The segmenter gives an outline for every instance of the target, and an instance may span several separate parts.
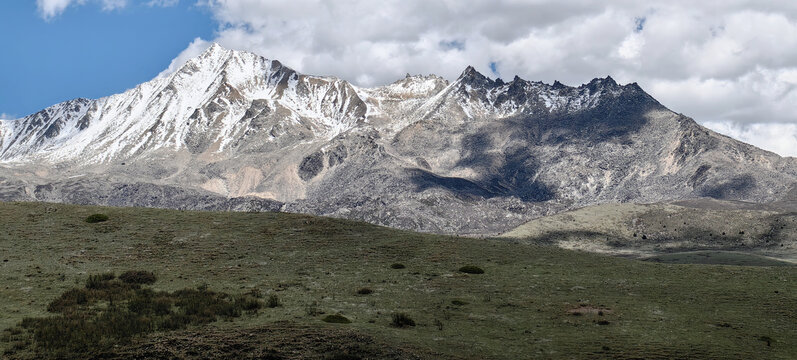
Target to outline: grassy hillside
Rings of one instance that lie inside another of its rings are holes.
[[[150,286],[155,291],[169,292],[198,287],[229,294],[256,293],[277,297],[281,306],[261,308],[258,313],[141,337],[108,351],[120,357],[163,356],[200,357],[209,355],[239,358],[238,348],[265,358],[328,358],[332,348],[342,351],[337,358],[484,358],[507,359],[534,358],[795,358],[797,347],[797,266],[749,267],[664,264],[631,260],[508,241],[448,237],[399,231],[356,222],[300,215],[197,212],[133,208],[106,208],[36,203],[0,203],[0,299],[0,328],[13,327],[25,318],[55,316],[47,312],[48,304],[70,288],[82,288],[90,274],[144,270],[155,272],[159,280]],[[7,341],[0,343],[7,358],[34,356],[31,348]],[[415,326],[395,327],[390,324],[398,312],[415,321]],[[323,317],[337,313],[352,321],[348,325],[322,322]],[[85,219],[96,212],[108,215],[108,221],[87,224]],[[483,274],[464,273],[458,270],[467,264],[482,268]]]
[[[797,211],[758,204],[701,199],[674,203],[644,204],[607,204],[592,206],[533,220],[500,236],[507,238],[522,239],[526,242],[554,244],[564,248],[619,255],[643,257],[663,254],[700,251],[737,251],[737,257],[750,257],[749,261],[763,259],[765,265],[769,260],[760,256],[772,257],[797,264]],[[713,257],[717,261],[724,257]]]

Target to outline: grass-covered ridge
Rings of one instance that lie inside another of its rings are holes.
[[[276,337],[268,328],[293,329],[302,334],[331,334],[342,343],[335,348],[360,349],[352,344],[387,344],[373,349],[402,349],[388,354],[406,354],[403,349],[430,358],[661,358],[684,357],[721,358],[792,358],[797,352],[797,267],[748,267],[658,264],[509,242],[440,236],[399,231],[356,222],[300,215],[197,212],[133,208],[105,208],[33,203],[0,203],[0,274],[0,329],[15,327],[24,319],[54,316],[47,306],[70,289],[86,287],[90,275],[144,269],[158,276],[155,283],[135,286],[159,294],[205,286],[218,294],[260,294],[264,307],[257,316],[243,316],[235,320],[191,325],[175,332],[164,329],[132,338],[119,354],[130,354],[166,344],[199,342],[226,346],[236,340],[276,359],[289,353],[283,348],[257,348],[269,343],[231,334],[261,334]],[[396,313],[410,318],[416,326],[393,326]],[[108,214],[108,221],[90,224],[83,220],[95,213]],[[327,323],[322,320],[331,314],[344,317],[352,323]],[[467,274],[458,270],[467,265],[485,270],[483,274]],[[272,294],[279,300],[273,308],[267,305]],[[11,344],[4,341],[0,346],[5,352]],[[400,262],[404,269],[390,267]]]

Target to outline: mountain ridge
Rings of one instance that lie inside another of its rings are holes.
[[[504,231],[536,217],[588,205],[610,202],[651,202],[705,197],[761,202],[779,200],[797,180],[797,159],[785,158],[712,132],[684,115],[670,111],[635,83],[619,85],[609,76],[575,87],[524,80],[516,75],[511,82],[488,78],[469,65],[453,83],[435,75],[411,75],[381,87],[363,88],[334,77],[301,74],[278,61],[213,45],[170,75],[151,80],[125,92],[94,100],[77,99],[58,104],[21,119],[0,123],[0,198],[75,202],[91,204],[173,207],[195,209],[275,210],[352,218],[395,227],[443,233],[492,233]],[[112,194],[128,185],[141,194],[128,201]],[[179,203],[152,199],[181,190]],[[233,199],[248,199],[245,207],[229,205]]]

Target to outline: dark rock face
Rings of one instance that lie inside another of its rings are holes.
[[[655,202],[706,197],[757,202],[792,202],[786,195],[797,181],[797,160],[779,156],[717,134],[664,107],[635,84],[619,85],[610,76],[576,87],[514,79],[510,82],[490,79],[469,66],[452,84],[436,76],[410,76],[390,85],[370,89],[358,88],[340,79],[302,75],[280,63],[214,47],[149,93],[137,90],[100,101],[80,99],[58,105],[17,121],[0,123],[0,193],[1,201],[30,200],[123,206],[141,206],[186,209],[252,211],[290,211],[356,219],[394,227],[440,233],[493,234],[506,231],[530,219],[588,205],[613,202]],[[196,95],[175,79],[204,73],[218,75]],[[102,113],[109,108],[115,109],[113,123],[123,122],[128,132],[117,132]],[[78,157],[65,149],[74,140],[85,153]],[[138,111],[143,117],[127,119],[139,99]],[[190,99],[204,99],[198,106],[182,107]],[[231,65],[245,62],[245,74]],[[78,134],[93,134],[97,139],[79,139]]]
[[[318,151],[308,156],[303,159],[299,166],[298,171],[299,176],[302,180],[307,181],[311,179],[317,175],[322,171],[324,167],[323,156],[322,152]]]
[[[756,178],[750,174],[743,174],[721,182],[704,187],[699,190],[702,196],[718,199],[735,200],[743,200],[756,186]]]

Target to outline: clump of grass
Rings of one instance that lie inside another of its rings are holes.
[[[771,337],[767,336],[761,336],[760,338],[759,336],[759,341],[765,342],[768,347],[770,347],[773,341],[774,341]]]
[[[246,293],[246,295],[249,295],[255,298],[259,299],[263,298],[263,293],[260,289],[256,288],[252,288],[251,290]]]
[[[477,266],[473,265],[465,265],[467,266],[463,266],[458,270],[461,272],[471,274],[483,274],[484,270],[481,268]]]
[[[322,321],[329,323],[347,324],[351,323],[351,320],[350,320],[346,317],[340,314],[334,314],[332,315],[328,315],[323,318]]]
[[[85,289],[79,289],[71,289],[62,294],[61,296],[50,303],[47,310],[50,312],[64,312],[65,310],[74,308],[81,305],[86,305],[91,297],[90,292]]]
[[[142,314],[158,316],[163,316],[171,314],[175,299],[167,293],[156,293],[148,289],[144,289],[137,293],[134,297],[130,299],[127,305],[129,311],[138,314]]]
[[[455,299],[451,301],[451,305],[452,304],[456,306],[463,306],[468,304],[469,303],[462,300],[456,299]]]
[[[400,263],[394,263],[389,266],[393,269],[404,269],[405,267],[405,265]]]
[[[253,313],[257,312],[263,305],[260,300],[253,296],[249,295],[240,295],[235,301],[237,306],[238,306],[243,310],[248,312]]]
[[[324,313],[318,306],[317,301],[312,303],[305,306],[305,312],[307,316],[315,317],[316,316],[324,314]]]
[[[108,287],[110,281],[116,278],[115,273],[103,273],[105,274],[90,275],[87,280],[85,286],[89,289],[96,289]]]
[[[282,305],[277,295],[275,294],[271,294],[268,298],[266,303],[269,308],[274,308],[279,307]]]
[[[359,295],[368,295],[373,293],[373,290],[367,287],[363,287],[363,288],[358,289],[356,293]]]
[[[157,278],[154,273],[146,271],[139,270],[135,271],[131,270],[132,271],[127,271],[119,275],[119,279],[124,282],[130,284],[151,284],[157,281]]]
[[[85,220],[85,222],[90,223],[95,223],[104,222],[109,220],[109,216],[105,214],[97,213],[95,214],[89,215]]]
[[[416,324],[414,320],[408,315],[404,313],[395,313],[392,315],[391,326],[400,328],[407,327],[414,327]]]

